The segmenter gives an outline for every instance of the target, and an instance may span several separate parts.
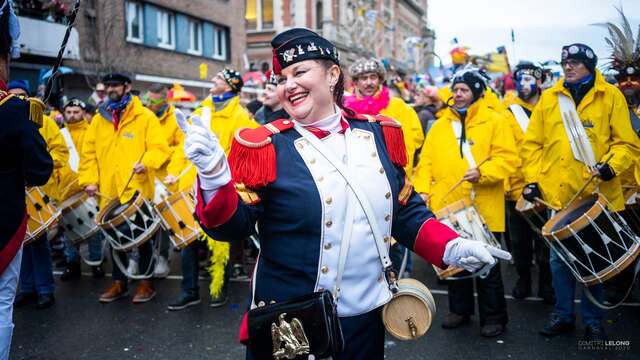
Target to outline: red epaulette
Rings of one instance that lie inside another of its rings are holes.
[[[271,141],[271,136],[294,127],[293,121],[286,119],[280,119],[254,129],[246,128],[238,129],[235,134],[230,151],[228,160],[230,165],[232,177],[234,182],[242,184],[251,189],[257,189],[263,187],[276,180],[276,158],[275,149]]]
[[[403,134],[401,124],[393,118],[382,115],[374,115],[361,114],[349,115],[343,112],[343,115],[352,119],[379,123],[382,128],[387,150],[391,160],[396,166],[405,167],[408,162]]]

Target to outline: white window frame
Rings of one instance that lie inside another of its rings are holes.
[[[272,1],[272,16],[274,17],[271,22],[272,23],[270,27],[264,27],[263,12],[263,0],[256,0],[256,25],[255,29],[249,29],[249,31],[264,31],[273,30],[275,27],[275,16],[274,11],[275,5]],[[293,3],[296,0],[292,0]]]
[[[203,51],[203,24],[201,21],[193,19],[189,19],[188,23],[189,25],[189,47],[187,51],[189,54],[198,55],[202,55]],[[197,35],[197,44],[194,40],[196,33]]]
[[[139,2],[133,1],[125,1],[125,12],[126,34],[126,41],[136,43],[143,43],[144,39],[144,13],[143,4]],[[133,19],[131,16],[131,10],[133,10],[135,14],[138,18],[139,26],[138,37],[132,36],[133,30]]]
[[[214,24],[213,27],[213,51],[212,58],[219,60],[225,61],[228,59],[227,40],[228,29]],[[222,43],[219,42],[220,34],[222,32]]]
[[[158,9],[156,14],[157,18],[157,34],[158,42],[157,46],[166,49],[175,50],[176,41],[175,34],[175,20],[176,18],[175,13],[165,10]],[[168,28],[164,27],[166,26],[163,26],[168,24]],[[170,39],[166,39],[165,36],[169,38]],[[169,40],[168,42],[165,40]]]

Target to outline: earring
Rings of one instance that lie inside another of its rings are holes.
[[[335,84],[331,84],[330,87],[330,91],[333,93],[335,89]]]

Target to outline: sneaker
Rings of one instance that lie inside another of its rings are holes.
[[[115,280],[105,292],[100,296],[99,301],[102,303],[109,303],[128,296],[128,291],[126,282],[122,281]]]
[[[603,342],[607,340],[607,338],[603,327],[599,324],[590,324],[585,327],[585,332],[582,340],[587,341],[601,341]]]
[[[133,259],[129,259],[129,261],[127,269],[127,273],[131,275],[139,275],[139,269],[137,261]]]
[[[481,327],[480,335],[484,337],[495,337],[501,335],[504,331],[504,326],[500,324],[486,324]]]
[[[101,265],[91,266],[92,272],[92,277],[98,279],[98,278],[102,278],[105,276],[105,272]]]
[[[20,292],[21,293],[17,294],[14,300],[14,307],[21,307],[27,305],[32,304],[37,302],[37,295],[34,293],[28,292],[30,293]]]
[[[148,302],[154,298],[156,294],[153,284],[150,280],[142,280],[138,286],[135,292],[132,302],[136,304]]]
[[[561,320],[558,316],[553,316],[547,325],[541,330],[539,332],[542,336],[549,337],[554,337],[563,333],[567,333],[572,332],[575,328],[575,322],[569,322]]]
[[[45,309],[50,307],[54,305],[55,303],[55,298],[53,294],[39,294],[37,297],[37,301],[36,308],[41,309]]]
[[[168,305],[168,310],[173,311],[181,310],[191,306],[197,305],[202,302],[198,294],[190,295],[182,293],[178,299]]]
[[[79,262],[69,262],[66,267],[61,276],[61,280],[64,281],[70,281],[68,280],[76,279],[81,277],[81,266]]]
[[[165,278],[169,275],[170,271],[169,263],[167,259],[168,258],[162,257],[164,256],[159,256],[154,271],[154,277],[157,278]]]
[[[226,284],[224,285],[220,293],[217,297],[212,297],[209,303],[209,306],[214,308],[223,306],[223,305],[227,303],[228,299],[227,292],[227,288]]]
[[[470,316],[468,315],[461,315],[453,313],[449,313],[446,317],[442,324],[442,328],[447,329],[454,329],[459,327],[470,322]]]

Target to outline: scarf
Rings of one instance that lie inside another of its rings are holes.
[[[155,114],[159,119],[164,115],[169,106],[169,104],[166,104],[160,108]]]
[[[344,106],[351,109],[357,113],[371,115],[377,115],[388,106],[390,100],[390,96],[388,88],[382,85],[381,88],[377,93],[372,96],[361,96],[357,94],[357,90],[353,95],[347,96],[344,100]]]
[[[577,108],[581,101],[589,90],[593,87],[595,82],[595,78],[593,74],[589,74],[582,79],[577,82],[572,84],[564,80],[563,86],[568,89],[575,103]]]
[[[233,92],[224,92],[226,93],[220,95],[212,96],[213,106],[213,107],[215,111],[219,111],[225,108],[230,100],[236,96],[237,96],[237,93]]]
[[[112,122],[116,131],[119,124],[121,112],[125,109],[132,99],[131,93],[128,93],[122,97],[119,101],[113,102],[111,100],[105,105],[106,110],[110,112],[112,116]]]

